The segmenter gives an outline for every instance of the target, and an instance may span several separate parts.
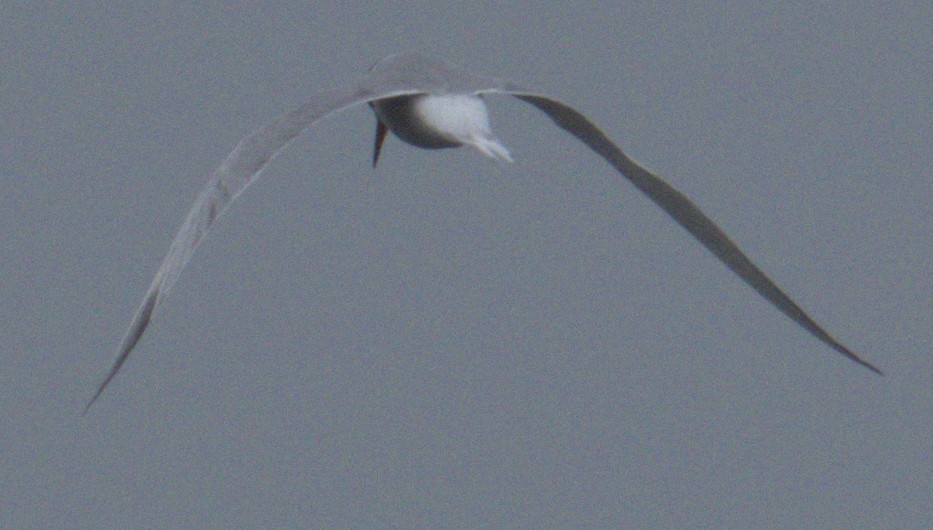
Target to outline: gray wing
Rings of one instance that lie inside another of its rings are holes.
[[[811,334],[838,352],[878,374],[883,374],[880,370],[860,357],[828,333],[819,325],[788,296],[730,240],[726,233],[707,216],[688,198],[665,181],[642,167],[627,156],[597,127],[579,112],[560,101],[526,91],[516,86],[506,84],[503,88],[491,90],[512,95],[538,108],[546,114],[560,127],[574,136],[603,158],[691,234],[744,281],[778,309]]]
[[[495,87],[500,83],[496,79],[469,75],[444,63],[413,54],[402,54],[387,57],[375,65],[370,72],[349,87],[321,92],[309,99],[306,103],[240,141],[210,177],[185,218],[117,350],[116,357],[108,373],[85,408],[85,414],[117,373],[142,336],[162,298],[169,292],[196,249],[215,221],[238,196],[258,178],[264,167],[302,131],[321,118],[357,104],[400,95],[428,92],[436,93],[468,91],[470,86]]]

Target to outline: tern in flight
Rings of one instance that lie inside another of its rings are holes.
[[[836,351],[877,374],[882,372],[830,335],[788,296],[730,240],[726,234],[688,198],[665,181],[642,167],[627,156],[589,119],[563,102],[502,79],[474,74],[437,60],[413,52],[386,57],[373,66],[367,74],[348,86],[318,93],[304,104],[241,140],[210,177],[185,218],[119,346],[112,366],[86,408],[86,412],[115,376],[141,338],[162,298],[167,294],[214,222],[237,197],[256,180],[267,164],[304,129],[324,117],[359,104],[367,103],[376,114],[377,124],[373,160],[375,166],[388,130],[407,143],[429,149],[469,146],[494,159],[512,161],[509,152],[492,133],[483,97],[486,93],[511,95],[535,107],[601,157],[684,228],[753,289],[801,327]]]

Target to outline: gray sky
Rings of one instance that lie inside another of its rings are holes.
[[[743,3],[646,4],[467,7],[439,2],[371,8],[253,7],[76,8],[7,2],[0,9],[0,245],[0,477],[0,527],[441,527],[455,525],[502,527],[921,527],[933,519],[933,110],[933,8],[929,2],[760,6]],[[830,350],[765,302],[611,169],[534,109],[512,98],[490,98],[493,126],[517,162],[501,166],[467,149],[428,152],[389,139],[377,171],[369,167],[374,118],[364,106],[326,120],[299,138],[235,204],[200,248],[127,364],[87,416],[80,417],[202,181],[240,138],[320,90],[351,80],[388,52],[421,50],[480,72],[523,82],[577,106],[629,152],[690,196],[825,328],[889,374],[880,378]]]

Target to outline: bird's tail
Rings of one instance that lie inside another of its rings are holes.
[[[496,160],[512,163],[513,161],[507,148],[502,145],[493,135],[487,136],[475,136],[471,138],[469,144],[483,154]]]

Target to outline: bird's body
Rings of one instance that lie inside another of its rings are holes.
[[[882,373],[830,335],[809,316],[734,244],[725,233],[688,198],[663,180],[629,158],[589,119],[563,102],[501,79],[473,74],[419,54],[396,54],[381,60],[361,79],[343,88],[321,92],[299,107],[243,139],[213,173],[198,196],[172,243],[120,345],[110,370],[86,408],[86,412],[117,373],[142,336],[162,298],[167,294],[214,222],[241,193],[256,180],[268,162],[304,129],[321,118],[355,105],[368,103],[377,115],[377,127],[373,164],[377,161],[382,143],[389,130],[409,144],[428,149],[447,148],[468,145],[494,159],[512,161],[508,151],[492,133],[482,95],[494,93],[511,95],[541,110],[558,126],[575,137],[607,162],[693,236],[746,283],[793,321],[833,349],[876,373]]]
[[[508,151],[492,133],[485,103],[480,95],[464,94],[419,94],[410,96],[400,96],[374,101],[372,106],[379,122],[405,142],[418,147],[429,149],[448,148],[467,145],[492,158],[512,162]],[[381,146],[382,138],[377,138],[377,151]]]

